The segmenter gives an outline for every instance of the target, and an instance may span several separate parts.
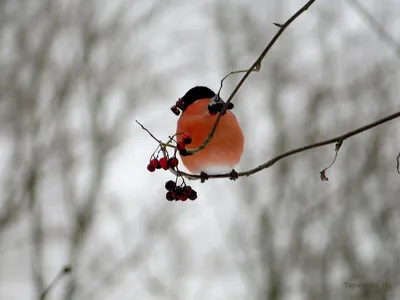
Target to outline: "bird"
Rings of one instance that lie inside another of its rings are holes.
[[[240,125],[236,117],[230,110],[234,105],[229,103],[228,108],[224,114],[222,115],[211,141],[207,144],[205,148],[191,155],[181,155],[181,160],[185,167],[193,174],[200,174],[203,181],[207,179],[209,174],[231,173],[231,179],[235,180],[237,177],[237,172],[233,169],[239,162],[243,153],[244,147],[244,136]],[[176,137],[178,143],[181,142],[184,136],[190,136],[191,140],[189,149],[195,149],[202,145],[209,135],[216,121],[219,112],[225,103],[216,93],[209,88],[204,86],[195,86],[188,91],[177,103],[182,112],[177,122]]]

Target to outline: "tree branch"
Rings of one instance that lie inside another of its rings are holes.
[[[257,59],[253,64],[246,72],[229,97],[222,109],[219,113],[212,129],[210,133],[203,143],[199,147],[195,149],[186,149],[188,153],[193,154],[198,152],[205,148],[208,143],[210,142],[213,137],[220,120],[222,116],[225,112],[229,104],[232,100],[245,81],[251,73],[260,69],[262,61],[267,54],[281,35],[293,21],[294,21],[310,7],[316,0],[310,0],[293,15],[283,24],[274,23],[279,29],[278,31]]]
[[[239,172],[237,177],[249,176],[258,172],[262,170],[270,167],[280,160],[298,153],[304,152],[308,150],[336,143],[342,143],[347,139],[351,137],[390,121],[400,117],[400,111],[363,126],[342,135],[329,139],[294,149],[281,154],[269,160],[263,164],[257,167],[244,172]],[[186,178],[196,180],[201,179],[201,175],[195,175],[179,171],[179,175],[186,177]],[[209,175],[209,178],[230,178],[231,173],[226,173],[224,174]]]

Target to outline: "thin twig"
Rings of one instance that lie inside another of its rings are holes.
[[[213,137],[220,120],[222,116],[225,112],[229,104],[232,100],[245,81],[253,71],[259,69],[264,58],[281,35],[285,31],[289,25],[308,9],[316,0],[310,0],[283,24],[273,23],[277,26],[278,25],[279,30],[271,40],[261,54],[253,64],[247,71],[233,91],[220,112],[217,117],[213,127],[210,133],[203,143],[199,147],[195,149],[187,149],[187,152],[191,154],[197,153],[206,147]]]
[[[135,120],[136,123],[152,137],[155,141],[159,143],[160,146],[165,147],[170,147],[174,148],[176,147],[169,144],[173,139],[171,137],[168,143],[164,143],[160,140],[155,137],[147,128],[142,125],[139,121]]]
[[[355,0],[347,0],[347,2],[355,8],[361,16],[365,18],[371,27],[375,30],[379,37],[385,41],[388,44],[393,47],[396,53],[396,55],[400,60],[400,46],[396,41],[389,33],[374,17],[359,1]]]
[[[162,140],[157,139],[149,130],[142,125],[139,121],[135,120],[136,123],[144,130],[156,141],[160,144],[164,144],[160,141]]]
[[[223,77],[220,84],[220,87],[217,94],[219,98],[223,85],[224,81],[230,76],[235,74],[244,73],[245,73],[249,71],[247,68],[246,70],[242,70],[232,71]],[[255,67],[253,70],[253,72],[259,72],[261,68],[261,65],[259,65]]]
[[[330,165],[324,168],[320,173],[320,177],[322,181],[327,181],[329,180],[327,176],[326,177],[326,172],[335,162],[337,158],[338,154],[338,153],[343,143],[343,140],[341,140],[337,142],[335,146],[335,155],[333,160]]]
[[[72,271],[71,266],[64,266],[55,277],[47,288],[43,291],[41,295],[40,300],[45,300],[47,296],[50,291],[55,285],[61,279]]]

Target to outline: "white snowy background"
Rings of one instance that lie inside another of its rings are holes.
[[[334,145],[298,154],[248,178],[190,183],[199,192],[196,202],[166,202],[164,184],[173,175],[163,171],[149,173],[145,167],[157,144],[133,121],[138,120],[162,140],[174,133],[177,117],[169,110],[173,103],[194,85],[205,85],[217,91],[222,76],[234,70],[249,68],[278,29],[272,22],[284,23],[306,0],[209,0],[205,1],[143,0],[2,0],[0,7],[0,300],[38,299],[65,265],[72,265],[72,272],[58,280],[45,299],[297,299],[398,299],[400,295],[399,265],[400,261],[400,176],[396,170],[396,157],[400,151],[399,121],[395,120],[344,141],[335,164],[327,171],[329,182],[321,182],[319,173],[334,158]],[[276,155],[300,146],[339,135],[399,110],[400,50],[400,4],[396,1],[317,0],[313,6],[290,26],[264,60],[260,73],[252,74],[234,99],[235,113],[244,130],[246,142],[243,158],[237,170],[241,171],[257,166]],[[390,288],[346,288],[345,283],[380,283],[389,282]],[[221,95],[226,99],[242,75],[233,75],[226,82]]]

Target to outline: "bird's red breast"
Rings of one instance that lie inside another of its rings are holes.
[[[181,156],[182,162],[190,172],[199,174],[202,171],[207,173],[211,173],[215,170],[221,172],[229,172],[240,160],[244,147],[244,137],[238,121],[232,112],[227,110],[225,115],[222,116],[213,137],[204,149],[190,156]],[[196,99],[196,100],[188,105],[178,120],[177,129],[176,133],[186,133],[192,137],[192,143],[187,147],[192,149],[197,148],[204,142],[209,135],[215,123],[218,114],[212,116],[209,112],[208,107],[211,98]],[[177,136],[178,143],[182,138],[181,134]]]

